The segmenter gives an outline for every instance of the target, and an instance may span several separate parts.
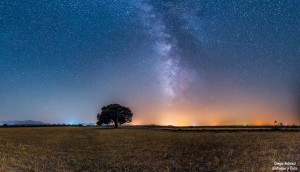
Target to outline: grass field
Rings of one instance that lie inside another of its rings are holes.
[[[300,162],[300,132],[220,132],[175,132],[171,131],[147,128],[124,128],[117,129],[90,127],[22,127],[18,128],[0,128],[0,171],[272,171],[273,162],[296,162],[299,167]]]

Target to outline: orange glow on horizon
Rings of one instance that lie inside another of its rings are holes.
[[[172,111],[168,112],[164,112],[159,115],[154,116],[148,119],[141,116],[137,116],[133,118],[132,125],[143,125],[154,124],[158,125],[187,126],[217,126],[236,125],[247,126],[245,125],[258,126],[269,125],[273,125],[274,121],[276,120],[285,124],[288,123],[293,125],[293,119],[287,119],[281,118],[277,115],[267,115],[267,113],[258,113],[258,115],[246,116],[228,115],[224,115],[220,113],[209,113],[201,115],[194,114],[187,115],[183,112],[177,112]],[[294,124],[298,124],[295,121]]]
[[[243,126],[250,125],[254,126],[273,125],[275,120],[279,123],[288,124],[293,125],[291,124],[300,125],[299,116],[295,115],[295,111],[290,108],[283,108],[274,104],[268,103],[268,100],[257,99],[246,103],[242,101],[240,102],[224,102],[221,104],[210,104],[203,106],[199,105],[195,102],[190,103],[175,104],[166,106],[163,104],[158,104],[154,106],[146,106],[142,103],[137,105],[136,107],[132,123],[134,125],[146,125],[151,124],[162,125],[185,126],[214,126],[239,125]]]

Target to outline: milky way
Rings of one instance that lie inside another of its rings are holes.
[[[155,11],[152,6],[145,2],[141,2],[139,5],[143,17],[141,20],[144,22],[145,26],[149,31],[149,33],[154,40],[154,47],[153,47],[156,52],[158,62],[157,71],[158,69],[158,74],[164,90],[164,92],[168,97],[173,98],[176,96],[177,89],[176,88],[179,73],[182,69],[180,68],[179,63],[180,57],[173,53],[173,49],[176,48],[176,40],[170,34],[166,32],[166,27],[164,23],[159,15],[155,13]]]
[[[193,79],[195,72],[192,66],[187,67],[182,65],[183,58],[190,58],[188,57],[181,57],[181,49],[188,49],[188,47],[181,47],[178,43],[177,37],[178,35],[171,30],[176,28],[171,24],[171,29],[166,24],[165,17],[166,14],[162,13],[154,7],[155,2],[147,1],[135,1],[135,4],[140,11],[141,18],[140,19],[151,38],[153,42],[153,50],[155,53],[155,58],[157,58],[156,70],[158,74],[159,80],[165,95],[169,104],[172,102],[176,101],[176,96],[181,97],[185,95],[189,90],[193,84]],[[169,5],[167,10],[172,10],[172,5]],[[186,27],[186,25],[181,25],[181,27]],[[174,17],[179,17],[178,14]],[[180,16],[181,19],[184,16]],[[180,32],[182,31],[176,30]]]

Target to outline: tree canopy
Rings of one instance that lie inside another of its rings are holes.
[[[97,116],[97,125],[109,124],[113,122],[115,124],[115,128],[117,128],[119,124],[128,123],[132,121],[132,118],[133,114],[129,107],[118,105],[120,104],[111,104],[101,108],[101,113],[98,113]]]

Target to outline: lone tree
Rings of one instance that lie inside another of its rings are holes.
[[[128,123],[132,121],[132,118],[133,114],[131,110],[128,107],[122,106],[118,104],[111,104],[106,106],[105,106],[100,110],[102,110],[101,113],[97,114],[97,125],[108,124],[114,122],[115,126],[114,128],[118,128],[118,124]]]

